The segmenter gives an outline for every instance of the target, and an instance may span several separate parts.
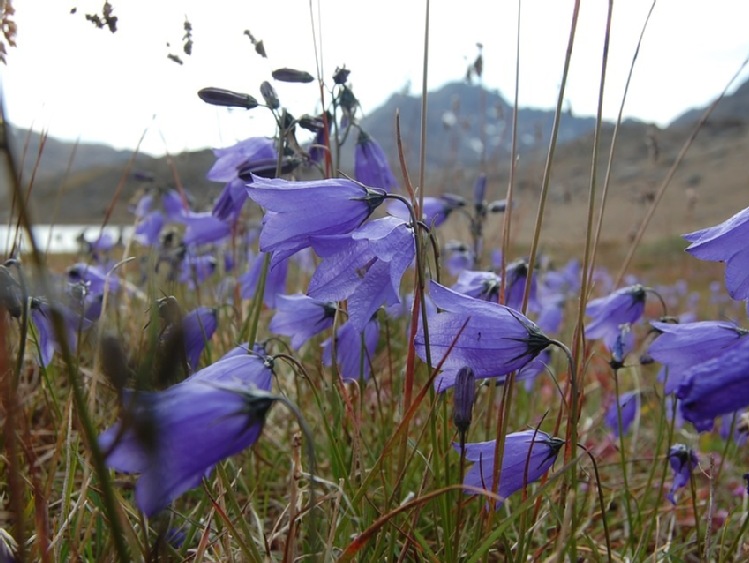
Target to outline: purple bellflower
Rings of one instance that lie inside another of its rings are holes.
[[[162,392],[147,392],[125,391],[124,400],[128,423],[118,422],[100,435],[99,444],[106,455],[107,466],[121,472],[141,474],[136,485],[135,500],[141,511],[149,517],[157,513],[186,491],[198,486],[218,462],[247,448],[256,442],[262,430],[264,419],[274,400],[266,391],[270,383],[270,368],[255,356],[246,355],[219,362],[195,374],[189,379]],[[243,369],[242,363],[254,365]]]
[[[217,262],[215,257],[210,255],[193,255],[188,253],[184,257],[182,261],[179,281],[186,284],[193,289],[199,286],[209,278],[217,270]]]
[[[355,148],[354,167],[356,180],[367,186],[376,188],[380,188],[388,192],[397,190],[398,185],[382,148],[373,138],[363,131],[360,131]]]
[[[360,226],[385,199],[386,194],[383,190],[363,187],[350,180],[342,179],[332,179],[304,182],[290,182],[280,179],[266,179],[253,177],[254,181],[246,186],[250,198],[266,210],[259,240],[260,249],[264,252],[273,252],[273,264],[311,245],[310,240],[311,236],[346,234]]]
[[[238,177],[239,169],[255,161],[277,158],[277,153],[273,139],[260,137],[252,137],[239,142],[229,147],[213,150],[217,159],[205,177],[209,180],[216,182],[230,182]]]
[[[519,260],[507,265],[506,272],[505,299],[505,304],[509,307],[516,310],[520,310],[522,306],[527,277],[529,273],[529,268],[526,260]],[[536,296],[536,283],[535,278],[531,278],[530,293],[528,301],[529,309],[536,312],[539,308]]]
[[[343,324],[339,327],[336,337],[336,352],[339,376],[345,381],[365,381],[369,379],[371,370],[370,366],[374,357],[379,337],[379,323],[373,318],[366,325],[363,331],[356,328],[350,321]],[[325,366],[332,366],[333,340],[331,336],[322,344],[323,350],[323,361]]]
[[[664,390],[667,394],[675,391],[683,379],[684,373],[691,367],[721,355],[741,341],[749,332],[732,323],[723,321],[702,321],[698,322],[678,324],[659,322],[651,322],[652,326],[660,333],[648,348],[648,355],[668,368],[667,377]]]
[[[634,345],[634,334],[629,323],[619,325],[617,333],[608,333],[604,340],[605,346],[610,350],[611,354],[610,366],[615,370],[624,367],[624,361],[627,355],[632,352]]]
[[[108,275],[100,266],[78,263],[68,268],[67,272],[68,282],[71,284],[83,284],[89,293],[96,294],[103,294],[107,280],[109,276],[108,287],[110,292],[116,292],[120,287],[120,278],[113,274]]]
[[[184,338],[185,352],[190,366],[193,371],[196,369],[201,355],[207,343],[211,339],[217,328],[218,324],[217,310],[206,307],[200,307],[191,311],[184,316],[182,320],[182,327]]]
[[[537,430],[530,429],[508,434],[505,438],[500,477],[497,492],[502,499],[506,499],[515,492],[540,479],[554,463],[564,441]],[[465,458],[475,463],[466,474],[462,484],[489,491],[493,491],[493,475],[496,440],[465,444]],[[460,452],[460,444],[452,444],[456,451]],[[470,495],[478,494],[472,491],[465,491]]]
[[[621,433],[626,434],[632,424],[638,415],[640,407],[640,402],[639,391],[622,393],[619,397],[618,401],[613,403],[607,410],[604,416],[604,421],[611,431],[614,436],[618,438]],[[621,413],[621,429],[619,423],[619,410]]]
[[[278,297],[286,292],[288,268],[288,258],[284,258],[276,262],[275,266],[269,269],[266,277],[263,301],[266,306],[272,309],[276,308]],[[257,257],[250,259],[251,263],[247,272],[239,277],[240,293],[243,299],[250,299],[254,298],[262,272],[265,257],[265,253],[259,253]]]
[[[405,221],[392,217],[386,217],[368,223],[349,234],[323,237],[311,237],[311,243],[315,251],[323,260],[311,278],[307,293],[313,298],[324,301],[341,301],[348,298],[349,321],[361,331],[381,305],[390,306],[400,301],[399,290],[401,278],[414,259],[415,249],[413,231]]]
[[[670,447],[668,457],[670,466],[674,474],[673,483],[667,497],[672,504],[676,504],[676,497],[675,493],[680,489],[685,487],[690,481],[693,470],[699,465],[699,460],[696,454],[684,444],[675,444]]]
[[[476,299],[460,294],[431,281],[430,286],[430,296],[434,303],[442,312],[429,315],[430,346],[432,362],[435,366],[444,358],[442,367],[445,371],[454,370],[467,366],[473,369],[476,378],[499,377],[523,367],[552,343],[536,325],[520,313],[505,306]],[[415,341],[417,354],[424,360],[426,352],[424,336],[420,325]],[[457,336],[464,325],[463,333]]]
[[[156,210],[148,213],[138,220],[134,234],[136,240],[141,244],[145,246],[155,246],[159,244],[161,231],[165,223],[164,214],[160,211]]]
[[[446,257],[444,260],[444,264],[451,276],[458,276],[462,271],[467,270],[473,267],[475,258],[473,251],[464,243],[457,241],[449,241],[445,246]]]
[[[747,375],[749,371],[749,339],[743,337],[738,343],[720,355],[686,369],[676,392],[683,418],[692,423],[698,431],[710,430],[716,417],[737,411],[749,405],[749,385],[747,385]]]
[[[183,217],[182,221],[187,226],[183,238],[184,245],[199,245],[219,242],[227,238],[231,233],[231,226],[229,222],[219,219],[209,212],[191,212]]]
[[[312,337],[332,326],[337,307],[335,303],[321,301],[302,294],[294,295],[278,295],[276,302],[276,312],[269,326],[271,332],[291,337],[291,345],[293,349],[297,350]]]
[[[456,209],[464,207],[466,203],[462,197],[449,194],[443,194],[442,196],[436,197],[427,196],[423,198],[422,219],[430,228],[436,228],[443,224],[451,213]],[[407,207],[402,201],[394,200],[387,207],[388,212],[394,216],[406,220],[410,220],[410,214]]]
[[[727,289],[731,297],[736,300],[744,300],[749,298],[749,248],[746,243],[749,232],[749,208],[746,208],[719,225],[696,231],[682,236],[692,244],[685,250],[700,260],[725,262],[726,266],[725,279]]]
[[[487,271],[475,271],[465,270],[459,273],[457,282],[450,288],[455,292],[467,295],[474,298],[492,302],[497,302],[500,285],[500,277],[493,272]]]
[[[641,284],[622,288],[607,296],[590,301],[587,305],[586,314],[593,318],[585,330],[585,337],[591,339],[615,339],[619,331],[619,326],[628,323],[632,324],[638,321],[644,312],[646,297],[646,290]]]
[[[35,328],[39,350],[41,365],[45,367],[49,365],[53,358],[55,350],[59,348],[52,317],[52,308],[56,307],[63,316],[63,324],[67,337],[69,351],[74,354],[77,348],[79,334],[89,329],[92,325],[91,321],[74,312],[70,309],[61,305],[53,305],[35,298],[31,305],[31,320]]]
[[[475,396],[475,379],[472,369],[465,367],[459,370],[456,378],[454,394],[453,423],[461,434],[462,441],[472,421],[472,413]]]

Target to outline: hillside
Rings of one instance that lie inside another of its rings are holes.
[[[38,222],[96,222],[109,205],[116,187],[124,181],[124,189],[112,221],[127,224],[132,221],[126,204],[143,185],[134,179],[135,171],[150,174],[156,187],[180,184],[191,194],[196,209],[208,207],[221,187],[204,179],[215,158],[210,150],[180,154],[169,160],[138,155],[131,168],[126,167],[131,155],[106,147],[79,146],[71,173],[64,177],[71,146],[48,139],[41,162],[56,172],[39,172],[32,191]],[[707,126],[700,133],[675,176],[647,233],[650,239],[675,235],[719,222],[749,204],[747,195],[749,146],[749,85],[745,84],[721,102]],[[473,182],[480,169],[480,154],[476,140],[480,134],[478,106],[486,109],[486,136],[488,149],[484,168],[489,175],[489,199],[504,198],[509,174],[509,122],[513,112],[498,93],[483,92],[473,85],[448,85],[429,97],[428,195],[449,192],[470,195]],[[623,242],[634,233],[656,192],[702,111],[689,111],[662,131],[634,121],[621,124],[615,156],[603,233],[606,240]],[[543,231],[545,244],[574,244],[584,238],[594,125],[592,119],[567,116],[563,122],[552,172],[550,194]],[[520,109],[520,141],[514,228],[516,240],[528,241],[532,234],[553,111]],[[399,178],[394,150],[393,115],[398,107],[412,174],[414,178],[420,104],[418,98],[398,94],[363,121],[363,127],[383,145]],[[603,128],[597,182],[600,195],[607,164],[613,126],[607,123]],[[486,229],[489,245],[499,240],[501,218],[495,218]],[[446,224],[447,238],[464,230],[455,218]],[[445,106],[454,117],[444,121]]]

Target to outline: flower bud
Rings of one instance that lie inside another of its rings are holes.
[[[277,69],[272,72],[272,77],[276,80],[283,82],[294,83],[311,83],[315,78],[308,72],[295,69],[283,68],[281,69]]]
[[[258,104],[256,99],[248,94],[236,92],[220,88],[210,87],[201,89],[197,95],[205,102],[212,105],[224,107],[233,107],[249,109],[255,108]]]
[[[459,370],[455,383],[453,413],[453,422],[461,434],[466,433],[472,421],[472,411],[475,395],[474,373],[472,369],[468,367],[464,367]]]
[[[268,81],[264,81],[260,87],[260,91],[263,98],[267,106],[272,109],[278,109],[280,106],[279,98],[274,88]]]
[[[344,66],[343,68],[336,68],[333,78],[335,84],[342,85],[346,84],[349,75],[351,71]]]

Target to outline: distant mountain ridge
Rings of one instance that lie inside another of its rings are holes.
[[[498,91],[482,89],[480,85],[454,81],[429,94],[427,109],[427,167],[433,169],[449,165],[471,166],[479,164],[483,155],[486,160],[501,158],[511,154],[513,108]],[[409,163],[414,163],[419,144],[421,105],[421,95],[395,93],[381,106],[364,117],[361,122],[362,128],[379,142],[387,154],[394,157],[397,153],[395,126],[395,113],[399,112],[402,137]],[[553,109],[520,108],[518,115],[518,150],[523,153],[548,148],[555,114]],[[563,143],[589,133],[595,126],[595,117],[579,117],[565,111],[560,122],[558,142]]]

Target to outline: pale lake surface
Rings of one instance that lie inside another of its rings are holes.
[[[78,239],[83,232],[86,242],[95,242],[101,234],[113,237],[115,241],[121,239],[126,242],[133,234],[133,226],[107,226],[102,230],[100,226],[92,225],[34,225],[33,234],[38,248],[43,252],[54,254],[59,253],[74,253],[82,246]],[[5,255],[10,251],[17,232],[14,223],[10,228],[6,223],[0,226],[0,248]],[[24,252],[29,251],[31,247],[27,234],[23,230],[21,247]]]

